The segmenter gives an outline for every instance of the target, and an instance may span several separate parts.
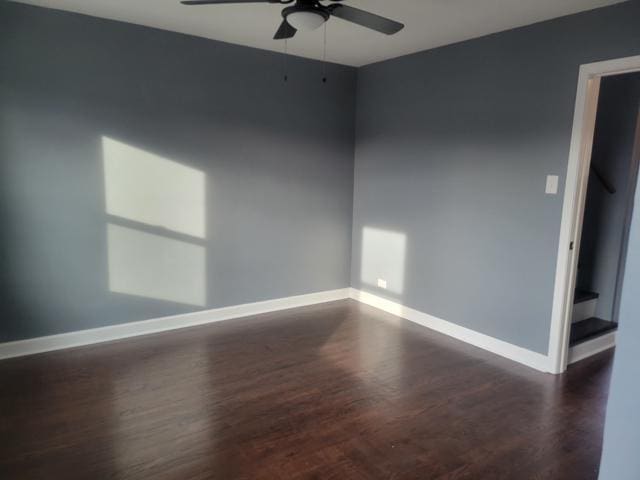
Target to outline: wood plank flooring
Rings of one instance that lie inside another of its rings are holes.
[[[222,323],[0,362],[0,478],[4,480],[53,479],[222,479],[386,479],[493,479],[596,480],[612,356],[609,352],[571,366],[566,375],[555,377],[537,372],[351,300],[347,300]]]

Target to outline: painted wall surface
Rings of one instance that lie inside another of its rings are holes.
[[[640,476],[640,457],[637,452],[640,441],[640,418],[635,413],[640,395],[640,362],[637,357],[640,349],[640,278],[640,188],[637,187],[621,301],[620,318],[620,325],[617,335],[617,343],[606,418],[603,452],[599,480],[637,480]]]
[[[364,67],[358,71],[358,88],[352,268],[352,285],[471,329],[546,355],[548,347],[563,194],[562,187],[556,196],[544,195],[546,175],[559,175],[563,186],[568,158],[579,66],[585,63],[640,54],[640,3],[635,1],[501,33]],[[395,278],[395,287],[377,288],[377,278]],[[391,248],[393,259],[387,255],[385,244],[394,245],[402,238],[403,249]],[[366,232],[375,232],[377,249],[365,246],[373,238]]]
[[[0,283],[2,294],[1,342],[338,288],[349,286],[353,176],[355,69],[332,65],[328,66],[329,83],[322,83],[322,63],[291,57],[288,62],[289,82],[284,83],[282,55],[137,26],[6,2],[0,2]]]
[[[614,303],[616,296],[616,286],[622,249],[625,223],[627,219],[627,212],[633,185],[630,184],[632,162],[640,102],[640,74],[635,73],[602,78],[601,84],[592,159],[592,165],[616,191],[613,195],[608,192],[592,169],[589,179],[579,261],[577,284],[580,289],[599,293],[596,312],[596,317],[610,321],[614,319]]]

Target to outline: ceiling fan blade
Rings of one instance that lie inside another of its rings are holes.
[[[293,37],[297,33],[297,29],[293,28],[285,19],[281,24],[274,37],[275,40],[288,39]]]
[[[205,5],[226,4],[249,3],[280,3],[280,0],[185,0],[180,2],[181,4],[186,5]]]
[[[388,35],[392,35],[398,32],[404,28],[403,24],[375,14],[349,6],[338,4],[334,4],[329,7],[331,15],[339,18],[359,25]]]

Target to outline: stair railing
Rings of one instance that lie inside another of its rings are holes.
[[[605,189],[609,194],[615,194],[617,190],[616,189],[602,174],[597,168],[597,167],[592,164],[590,166],[591,171],[593,172],[596,177],[601,183]]]

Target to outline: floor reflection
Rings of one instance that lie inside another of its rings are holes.
[[[0,478],[52,478],[115,478],[164,479],[205,478],[244,479],[301,478],[527,478],[596,479],[612,356],[609,352],[571,366],[564,376],[545,375],[354,301],[342,301],[63,352],[0,362],[2,438],[11,440],[0,447]]]

